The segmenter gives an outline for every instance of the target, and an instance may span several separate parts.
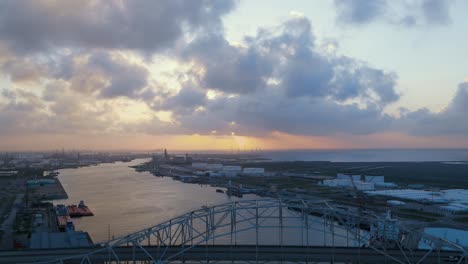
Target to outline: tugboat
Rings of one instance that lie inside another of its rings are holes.
[[[85,205],[83,200],[81,200],[78,206],[78,209],[82,217],[83,216],[92,216],[94,215],[89,208]]]
[[[78,207],[75,205],[71,205],[67,206],[67,207],[70,217],[80,217],[81,215],[81,214]]]
[[[68,206],[67,207],[70,217],[77,217],[88,216],[92,216],[94,215],[90,209],[83,203],[85,202],[81,200],[78,206],[73,204]]]

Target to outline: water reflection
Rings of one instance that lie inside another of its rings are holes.
[[[103,164],[97,166],[74,169],[61,169],[59,177],[70,199],[54,201],[57,203],[73,204],[83,199],[96,216],[91,217],[75,218],[74,222],[77,229],[87,231],[95,242],[105,241],[110,237],[124,235],[159,223],[192,210],[198,209],[205,205],[214,205],[241,199],[237,197],[229,197],[224,194],[216,192],[214,187],[183,183],[168,177],[156,177],[146,172],[137,172],[128,166],[139,164],[147,160],[140,159],[125,163]],[[246,195],[242,199],[256,199],[256,195]]]

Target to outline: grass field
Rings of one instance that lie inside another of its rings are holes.
[[[430,187],[449,188],[468,188],[468,164],[448,164],[440,162],[322,162],[296,161],[294,162],[266,162],[244,163],[238,164],[244,167],[263,167],[268,171],[272,172],[293,173],[301,173],[313,175],[324,175],[333,176],[337,173],[345,173],[367,175],[384,175],[386,182],[394,182],[401,185],[412,184],[423,184]]]

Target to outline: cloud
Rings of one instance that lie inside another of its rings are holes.
[[[29,58],[18,58],[9,60],[0,65],[0,69],[3,75],[8,78],[13,82],[20,83],[35,83],[39,82],[41,78],[47,76],[48,69],[47,65],[42,64]]]
[[[468,111],[468,82],[464,82],[459,84],[457,92],[449,105],[443,110],[437,113],[432,112],[427,109],[420,109],[416,111],[404,113],[399,121],[397,129],[400,129],[414,135],[459,135],[468,136],[468,117],[466,114]]]
[[[125,114],[125,106],[129,104],[134,105],[135,103],[128,98],[110,99],[105,100],[73,90],[68,82],[63,80],[57,80],[55,81],[50,81],[46,87],[42,90],[32,92],[18,88],[3,90],[1,97],[8,100],[4,102],[0,101],[0,135],[32,135],[49,134],[53,135],[60,134],[78,135],[91,134],[117,134],[123,132],[127,122],[121,117]],[[133,116],[133,120],[140,120],[139,116]]]
[[[395,25],[410,26],[408,27],[417,26],[444,25],[451,23],[450,10],[454,0],[398,0],[394,1],[386,0],[376,0],[372,1],[360,0],[335,0],[334,2],[337,14],[336,20],[341,24],[354,25],[362,25],[377,21],[381,21]]]
[[[99,2],[88,1],[81,4],[62,2],[35,1],[26,6],[22,1],[3,2],[0,17],[0,47],[9,46],[9,50],[0,54],[1,73],[14,82],[0,94],[0,134],[29,133],[102,133],[138,132],[162,134],[205,134],[229,135],[266,136],[277,133],[311,136],[346,135],[369,135],[391,131],[419,135],[467,134],[468,83],[460,84],[457,95],[448,107],[438,114],[425,109],[402,112],[400,119],[385,113],[386,107],[399,100],[400,95],[396,90],[398,79],[397,74],[342,55],[338,52],[327,52],[317,44],[310,21],[302,15],[294,14],[291,18],[276,26],[261,28],[253,36],[246,36],[241,43],[231,43],[226,40],[222,27],[221,16],[233,8],[232,1],[200,1],[186,2],[175,1]],[[336,1],[336,5],[364,5],[364,9],[346,11],[350,23],[369,23],[385,15],[389,4],[374,5],[381,2]],[[421,18],[440,24],[450,17],[431,13],[444,8],[422,0],[418,6],[427,5],[420,17],[407,17],[420,24]],[[175,70],[156,74],[158,62],[154,57],[144,56],[146,52],[169,57],[177,66]],[[39,84],[33,88],[20,86],[25,82]],[[20,19],[10,14],[20,15],[29,19]],[[333,43],[333,49],[339,49],[339,43]],[[161,111],[166,114],[166,118],[160,118]],[[208,97],[214,90],[217,95]]]
[[[421,5],[423,12],[423,14],[425,19],[428,23],[437,24],[446,24],[450,22],[451,21],[450,14],[450,5],[454,2],[450,0],[424,0]]]
[[[285,95],[291,97],[331,97],[335,100],[342,101],[357,98],[378,102],[383,105],[396,101],[400,97],[395,91],[397,75],[382,70],[369,67],[363,63],[351,58],[330,56],[321,52],[319,47],[315,47],[315,38],[312,33],[310,21],[302,16],[294,16],[277,27],[261,28],[255,36],[246,36],[244,42],[239,45],[229,44],[222,35],[206,35],[189,43],[182,53],[182,59],[187,60],[194,59],[203,70],[200,78],[200,86],[206,89],[213,89],[230,94],[254,94],[257,90],[267,87],[272,82],[278,82],[278,86],[285,91]]]
[[[246,93],[251,92],[264,85],[266,80],[273,70],[272,61],[263,54],[255,46],[245,47],[234,46],[227,41],[224,36],[217,33],[200,36],[183,49],[181,56],[185,60],[194,60],[203,66],[205,72],[202,78],[203,85],[208,88],[230,93]]]
[[[344,23],[361,24],[367,23],[372,21],[376,19],[385,12],[386,6],[386,0],[375,0],[371,1],[365,0],[336,0],[334,1],[337,11],[339,20]]]
[[[38,1],[1,1],[0,6],[0,41],[7,43],[10,48],[18,52],[34,52],[51,51],[57,48],[83,48],[126,49],[150,52],[170,47],[186,32],[192,32],[212,30],[220,30],[221,24],[220,17],[233,9],[235,3],[231,0],[218,0],[214,1],[200,0],[187,1],[177,0],[171,0],[153,1],[149,0],[133,1],[97,1],[89,0],[77,2],[37,0]]]
[[[197,63],[194,67],[203,69],[203,74],[193,77],[196,81],[185,87],[178,94],[165,98],[165,102],[157,106],[156,110],[173,112],[175,121],[171,126],[164,128],[172,133],[188,133],[209,134],[214,130],[221,134],[266,135],[274,131],[304,135],[319,135],[343,133],[359,134],[376,133],[390,126],[394,119],[382,112],[386,105],[399,99],[399,95],[395,91],[397,75],[380,69],[376,69],[352,58],[323,54],[316,46],[309,19],[295,16],[276,27],[260,29],[256,36],[245,36],[245,41],[239,45],[231,45],[219,35],[213,36],[204,36],[202,40],[195,39],[182,54],[181,58],[185,60],[195,59]],[[220,93],[215,98],[207,100],[203,91],[216,88]],[[255,68],[239,67],[239,63],[229,63],[242,61],[248,57]],[[219,86],[213,86],[209,76],[216,76]],[[160,129],[150,126],[142,128],[159,133]],[[256,81],[243,83],[236,78],[254,80]],[[253,52],[255,56],[246,56]],[[225,73],[239,72],[232,75]],[[204,41],[208,39],[217,41]]]
[[[178,115],[181,114],[189,114],[194,112],[197,108],[206,104],[207,97],[206,96],[206,92],[202,90],[192,86],[185,86],[175,95],[164,99],[160,107],[164,109],[169,109]]]
[[[95,53],[90,56],[87,63],[86,68],[99,73],[106,80],[106,84],[100,89],[100,95],[105,98],[112,98],[122,96],[133,97],[139,91],[146,87],[148,75],[148,70],[142,66],[131,63],[123,58],[119,58],[118,56],[112,57],[110,53],[100,52],[99,53]]]

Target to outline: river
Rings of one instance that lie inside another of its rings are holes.
[[[144,159],[138,159],[131,162],[120,162],[109,164],[102,164],[95,166],[60,170],[59,178],[69,197],[67,200],[56,200],[54,204],[77,204],[83,199],[90,209],[94,212],[95,216],[91,217],[73,218],[77,230],[87,231],[90,235],[94,242],[102,242],[113,236],[117,237],[152,226],[192,210],[200,208],[205,205],[209,206],[241,199],[236,197],[229,197],[222,193],[217,193],[214,187],[179,182],[169,177],[157,177],[147,172],[138,172],[128,166],[136,165],[148,161]],[[256,195],[244,195],[243,199],[256,199]]]

